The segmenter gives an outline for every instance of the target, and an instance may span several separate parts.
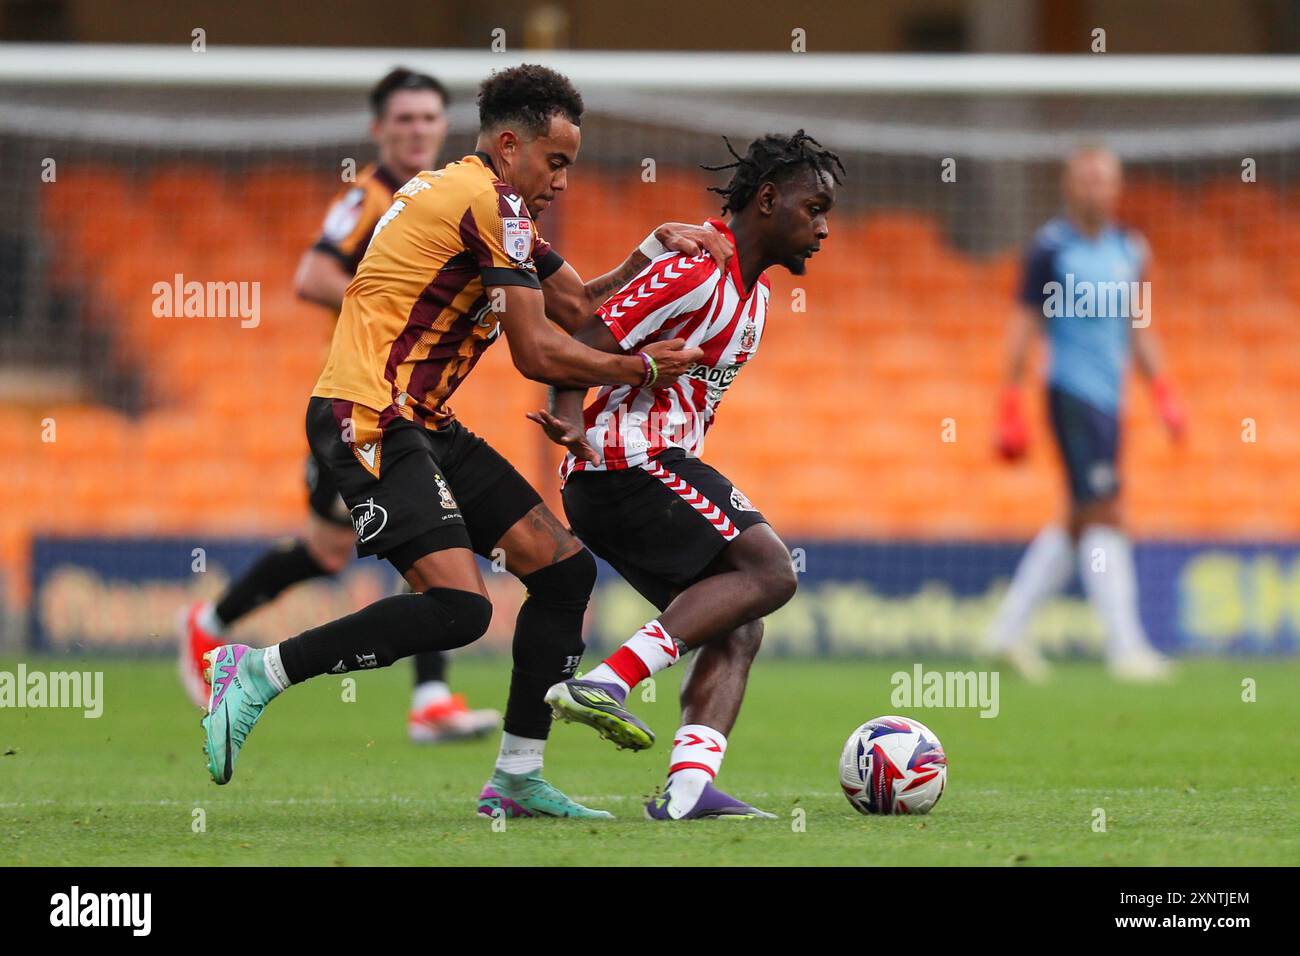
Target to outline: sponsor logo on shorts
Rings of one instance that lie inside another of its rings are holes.
[[[435,475],[435,480],[439,490],[439,498],[442,508],[449,510],[456,510],[458,506],[449,488],[441,475]]]
[[[733,486],[730,495],[730,503],[733,508],[740,511],[755,511],[757,510],[744,493],[737,488]]]
[[[372,497],[364,503],[351,508],[351,519],[359,541],[363,543],[372,539],[381,532],[386,525],[388,514],[385,508],[376,504]]]
[[[1110,463],[1099,462],[1092,465],[1089,469],[1087,475],[1088,486],[1094,494],[1105,494],[1114,490],[1118,484],[1114,467]]]

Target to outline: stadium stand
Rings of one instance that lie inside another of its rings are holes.
[[[180,163],[147,170],[89,166],[63,172],[63,188],[45,193],[39,221],[54,255],[48,279],[57,290],[88,299],[83,322],[102,328],[112,352],[101,359],[145,369],[143,411],[135,415],[95,401],[9,397],[0,407],[0,456],[12,463],[13,500],[25,503],[2,525],[0,562],[21,592],[28,543],[37,533],[275,533],[301,521],[302,411],[324,355],[330,322],[318,309],[293,298],[292,272],[330,197],[329,182],[283,165],[234,177],[202,165]],[[953,249],[932,217],[879,207],[834,218],[831,239],[802,279],[774,272],[774,313],[760,356],[723,404],[708,450],[788,536],[1022,537],[1031,533],[1060,504],[1059,480],[1040,404],[1033,452],[1022,468],[999,469],[990,448],[1005,326],[1017,270],[1015,248],[977,259]],[[1300,205],[1270,186],[1229,180],[1188,188],[1151,178],[1128,185],[1125,216],[1148,236],[1154,249],[1155,318],[1189,408],[1192,431],[1182,447],[1169,446],[1144,396],[1132,404],[1123,464],[1138,536],[1283,537],[1300,533],[1300,483],[1281,479],[1282,466],[1300,455],[1295,403],[1300,391],[1300,339],[1292,330],[1300,308]],[[520,379],[502,347],[491,351],[452,402],[469,425],[493,441],[554,501],[556,456],[522,416],[543,400],[541,387]],[[607,172],[586,168],[543,228],[581,272],[594,275],[621,257],[645,232],[645,207]],[[232,349],[231,318],[154,317],[154,290],[163,260],[188,279],[261,281],[260,324],[239,331],[258,347]],[[657,183],[654,207],[678,218],[711,214],[704,181],[698,174],[665,170]],[[1243,418],[1272,433],[1267,443],[1242,445]],[[45,418],[56,420],[57,441],[41,441]],[[740,418],[766,423],[761,430],[726,427]],[[957,441],[940,440],[948,418],[955,422]],[[795,311],[797,288],[806,294],[806,312]]]

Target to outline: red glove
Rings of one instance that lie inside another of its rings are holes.
[[[1176,440],[1183,438],[1186,428],[1186,414],[1168,378],[1158,377],[1151,381],[1152,392],[1161,418],[1172,437]]]
[[[1002,394],[1000,404],[997,444],[997,451],[1004,460],[1013,461],[1022,457],[1027,449],[1029,432],[1024,410],[1022,394],[1018,386],[1012,385],[1006,388]]]

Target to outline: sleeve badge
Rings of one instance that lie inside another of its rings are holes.
[[[526,218],[506,218],[502,219],[503,229],[503,246],[506,253],[512,260],[522,263],[527,262],[531,257],[533,245],[532,219]]]

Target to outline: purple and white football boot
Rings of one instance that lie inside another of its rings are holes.
[[[712,782],[708,782],[693,806],[683,814],[677,815],[670,813],[670,795],[668,786],[645,803],[645,814],[648,819],[661,821],[703,819],[776,819],[775,815],[761,810],[727,794],[715,787]]]

